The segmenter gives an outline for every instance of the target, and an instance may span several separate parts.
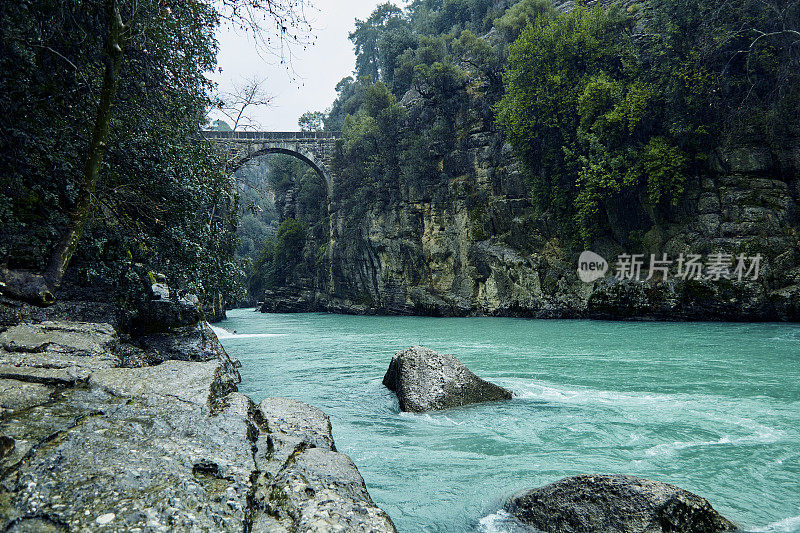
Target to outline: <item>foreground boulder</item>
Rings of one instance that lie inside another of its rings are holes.
[[[583,475],[563,479],[557,482],[513,496],[506,505],[506,510],[518,520],[545,533],[707,533],[736,530],[736,526],[716,512],[704,498],[672,485],[626,475]]]
[[[444,409],[475,403],[510,399],[512,395],[511,391],[488,382],[478,377],[468,369],[455,357],[449,354],[440,354],[426,347],[415,346],[395,354],[383,379],[383,384],[396,393],[401,411],[421,412]]]
[[[131,339],[107,323],[50,320],[46,322],[20,322],[0,331],[0,531],[108,531],[189,532],[197,531],[308,532],[349,531],[392,533],[396,531],[389,517],[373,503],[357,469],[348,457],[336,452],[327,415],[312,407],[292,400],[268,399],[259,406],[235,390],[239,377],[234,364],[205,323],[185,325]]]

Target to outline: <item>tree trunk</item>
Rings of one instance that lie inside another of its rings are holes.
[[[36,305],[45,306],[53,304],[55,299],[46,282],[42,276],[31,272],[23,271],[9,270],[4,267],[0,267],[0,293],[13,299],[26,301]]]
[[[112,108],[118,87],[119,75],[123,60],[123,48],[125,41],[127,28],[122,21],[117,0],[106,0],[106,14],[109,26],[109,31],[106,46],[105,69],[96,118],[86,158],[76,204],[71,214],[68,228],[53,251],[44,274],[45,279],[49,285],[55,287],[59,285],[78,244],[93,209],[93,197],[109,133]]]

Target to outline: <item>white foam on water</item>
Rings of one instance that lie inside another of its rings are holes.
[[[700,441],[678,441],[671,443],[663,443],[652,447],[645,451],[647,456],[671,455],[680,450],[696,447],[716,446],[720,445],[763,444],[771,444],[780,440],[784,432],[764,426],[762,426],[753,434],[736,437],[725,435],[716,440]]]
[[[462,425],[464,422],[458,422],[446,415],[442,414],[437,414],[432,417],[430,413],[399,412],[399,414],[401,418],[409,418],[417,421],[421,421],[437,426],[455,426]]]
[[[250,334],[240,334],[209,324],[209,326],[216,335],[218,339],[233,339],[256,338],[264,338],[284,336],[286,334],[280,333],[272,333]]]
[[[536,400],[552,403],[586,406],[606,405],[612,407],[621,407],[675,409],[695,415],[701,419],[739,426],[748,431],[764,431],[765,427],[750,418],[738,417],[723,406],[723,402],[730,403],[730,399],[710,395],[692,394],[625,391],[606,390],[580,387],[562,387],[548,383],[518,379],[494,381],[513,391],[515,399]],[[719,409],[708,411],[707,404],[717,405]],[[769,427],[765,430],[772,431]]]
[[[517,398],[542,400],[557,403],[582,404],[593,403],[639,405],[665,402],[678,403],[681,399],[673,395],[613,391],[585,388],[577,388],[571,389],[552,386],[541,382],[519,381],[514,382],[498,380],[499,384],[511,389]]]
[[[794,516],[771,523],[761,528],[752,529],[752,533],[795,533],[800,532],[800,516]]]
[[[482,518],[478,521],[478,531],[485,533],[512,533],[519,531],[519,527],[510,514],[502,509],[494,513]]]
[[[583,406],[603,405],[639,408],[679,409],[684,412],[689,412],[701,420],[707,420],[727,427],[726,432],[717,439],[665,442],[651,447],[645,450],[646,456],[671,456],[682,450],[698,447],[732,445],[773,444],[785,438],[785,431],[776,428],[763,425],[748,417],[740,417],[722,408],[716,412],[705,409],[703,405],[710,397],[700,399],[698,394],[687,398],[683,395],[625,392],[576,387],[560,387],[549,383],[523,380],[509,380],[501,384],[513,390],[516,398],[542,401],[550,403]]]

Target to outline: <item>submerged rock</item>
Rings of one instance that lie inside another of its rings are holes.
[[[557,482],[513,496],[505,506],[507,511],[520,521],[545,533],[708,533],[736,530],[736,526],[716,512],[707,500],[690,492],[672,485],[626,475],[581,475],[563,479]]]
[[[443,409],[475,403],[510,399],[512,395],[511,391],[488,382],[478,377],[468,369],[455,357],[449,354],[441,354],[424,347],[417,346],[404,350],[398,351],[393,357],[382,382],[385,386],[396,393],[402,411],[420,412]]]

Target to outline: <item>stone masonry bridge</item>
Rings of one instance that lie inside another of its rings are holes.
[[[202,131],[203,137],[213,143],[225,156],[228,162],[228,171],[232,173],[253,158],[272,153],[288,154],[298,158],[310,165],[325,181],[329,199],[332,195],[334,179],[330,169],[336,140],[340,137],[340,133],[326,132],[276,132],[246,131],[238,132]]]

